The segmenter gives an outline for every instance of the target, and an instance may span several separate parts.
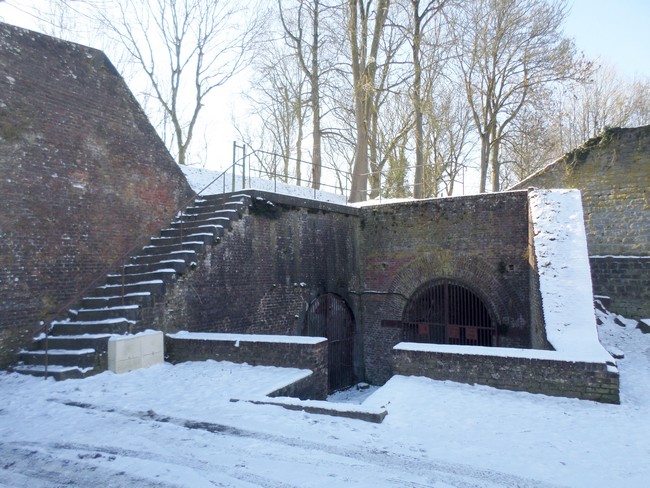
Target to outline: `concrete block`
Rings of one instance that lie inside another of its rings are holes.
[[[129,336],[114,337],[109,340],[108,347],[108,369],[113,372],[119,374],[151,366],[155,364],[161,364],[164,360],[164,339],[163,332],[150,332]]]

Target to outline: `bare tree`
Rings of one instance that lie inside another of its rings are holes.
[[[258,129],[254,135],[240,133],[248,145],[254,146],[258,149],[259,163],[268,174],[278,175],[277,156],[282,158],[282,168],[280,172],[286,183],[290,179],[300,186],[302,178],[301,166],[302,160],[302,143],[304,136],[304,129],[307,119],[307,101],[304,95],[307,80],[293,53],[285,51],[279,43],[270,44],[254,63],[255,73],[250,90],[244,95],[252,107],[251,114],[254,126]]]
[[[441,11],[445,4],[446,0],[430,0],[423,2],[419,0],[409,0],[409,25],[406,30],[410,42],[413,68],[413,80],[411,92],[414,113],[415,151],[415,170],[413,194],[414,198],[424,198],[423,186],[425,159],[424,154],[424,133],[423,118],[424,106],[422,88],[422,82],[423,70],[434,70],[438,68],[433,65],[423,66],[422,60],[425,31],[431,20]],[[427,57],[431,59],[431,51]],[[433,46],[429,45],[429,52]]]
[[[367,196],[369,166],[368,162],[369,132],[372,116],[372,104],[377,68],[377,58],[379,51],[379,45],[390,5],[390,0],[378,0],[377,8],[373,11],[373,0],[348,0],[348,31],[350,43],[356,129],[356,145],[350,193],[350,201],[354,202],[366,200]],[[371,21],[374,14],[374,22]]]
[[[145,75],[149,86],[148,94],[158,103],[162,111],[162,123],[170,128],[170,136],[166,142],[181,164],[186,164],[188,149],[193,139],[198,119],[207,98],[214,90],[228,81],[246,65],[262,25],[261,18],[253,9],[246,11],[239,3],[222,0],[118,0],[114,11],[99,11],[102,21],[117,42],[121,43]]]
[[[311,109],[312,127],[312,188],[320,189],[322,169],[321,141],[322,137],[321,124],[321,103],[320,86],[322,82],[321,74],[324,69],[320,56],[323,45],[320,32],[320,17],[323,7],[320,0],[299,0],[295,10],[295,17],[291,25],[286,18],[286,13],[281,0],[278,0],[279,13],[283,28],[286,42],[291,46],[306,77],[310,89],[309,104]],[[310,38],[306,40],[305,28],[309,29]]]
[[[488,170],[491,166],[492,191],[498,191],[500,187],[500,149],[502,140],[508,127],[527,103],[531,90],[535,86],[580,77],[585,66],[577,58],[573,43],[561,35],[560,28],[566,16],[565,0],[476,0],[471,2],[465,2],[453,18],[453,31],[456,37],[458,53],[458,65],[465,87],[466,95],[471,107],[475,126],[480,139],[480,192],[485,191]]]

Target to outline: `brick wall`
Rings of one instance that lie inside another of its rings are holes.
[[[619,375],[617,368],[601,363],[595,363],[576,360],[555,360],[551,358],[554,353],[549,353],[549,358],[521,357],[489,355],[489,351],[476,354],[452,352],[417,350],[408,349],[409,344],[404,344],[404,348],[397,346],[393,352],[395,374],[421,376],[439,380],[447,380],[465,383],[487,385],[497,388],[556,396],[571,397],[608,403],[619,403]]]
[[[98,51],[0,23],[0,194],[2,198],[0,223],[0,368],[13,362],[15,350],[26,344],[39,329],[39,320],[50,320],[57,309],[77,296],[81,290],[126,251],[147,239],[166,223],[193,192],[124,82],[104,54]]]
[[[590,262],[594,294],[608,296],[613,299],[608,308],[624,316],[638,319],[650,317],[650,256],[644,257],[624,257],[604,256],[602,257],[591,257]]]
[[[196,270],[179,279],[179,284],[166,297],[166,312],[158,325],[165,331],[222,332],[260,334],[302,335],[306,311],[310,302],[324,293],[335,293],[350,302],[348,292],[355,275],[357,257],[358,211],[353,208],[304,200],[250,190],[255,205],[248,215],[233,223],[232,231],[226,233],[221,243],[213,247],[203,256]],[[362,358],[357,356],[358,369]]]
[[[297,368],[311,370],[313,374],[298,384],[286,388],[281,394],[313,399],[325,399],[328,392],[327,343],[325,339],[311,339],[307,341],[292,340],[288,337],[281,341],[270,337],[242,335],[233,338],[228,334],[206,334],[202,337],[197,337],[190,334],[178,334],[165,336],[165,345],[166,359],[173,363],[189,361],[215,360],[258,365]]]
[[[600,136],[588,141],[584,145],[513,187],[518,188],[534,187],[545,188],[576,188],[581,189],[589,252],[590,256],[650,256],[650,126],[626,129],[609,129]],[[619,281],[610,274],[605,278],[601,275],[609,271],[602,270],[592,276],[596,293],[612,297],[611,310],[624,314],[637,309],[648,315],[648,300],[644,290],[650,289],[650,274],[642,261],[634,261],[618,268]],[[635,318],[641,318],[640,314],[631,316]],[[635,288],[632,283],[641,284]]]
[[[528,260],[528,209],[526,192],[505,193],[420,201],[398,204],[363,208],[361,216],[361,283],[356,292],[361,306],[364,328],[364,349],[366,360],[366,372],[368,381],[382,383],[391,376],[391,348],[401,340],[401,329],[381,326],[384,320],[402,321],[405,305],[416,290],[434,279],[449,278],[465,285],[480,297],[498,324],[498,344],[507,347],[531,347],[530,284],[530,264]]]

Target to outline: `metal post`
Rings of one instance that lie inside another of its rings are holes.
[[[242,149],[243,149],[242,166],[242,190],[245,188],[246,184],[246,146],[247,145],[243,144]]]
[[[44,350],[45,348],[44,361],[44,379],[46,380],[48,376],[49,350],[49,328],[46,321],[41,321],[42,326],[43,324],[45,337],[44,339],[45,345]]]
[[[233,141],[233,149],[232,170],[232,184],[231,191],[234,192],[235,190],[235,175],[236,155],[237,145],[236,141]]]

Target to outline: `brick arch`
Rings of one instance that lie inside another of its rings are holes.
[[[421,287],[438,279],[449,279],[467,286],[481,299],[499,325],[506,326],[519,325],[522,320],[527,320],[524,306],[500,276],[497,270],[487,262],[478,256],[457,256],[451,251],[439,251],[435,253],[429,253],[419,256],[401,269],[392,281],[388,289],[395,299],[385,302],[384,315],[397,319],[401,318],[407,302]]]

